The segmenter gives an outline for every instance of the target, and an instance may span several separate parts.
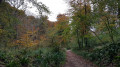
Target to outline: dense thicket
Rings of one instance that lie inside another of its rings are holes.
[[[70,0],[69,3],[71,7],[70,11],[71,21],[71,25],[70,23],[71,29],[71,33],[72,37],[76,39],[74,41],[73,39],[71,43],[79,45],[77,47],[82,51],[78,52],[75,47],[75,49],[74,49],[76,53],[82,54],[83,55],[88,58],[96,62],[98,62],[98,66],[100,63],[101,67],[102,65],[105,66],[105,67],[110,65],[113,64],[112,66],[114,66],[114,64],[118,64],[113,61],[117,59],[115,58],[120,56],[120,52],[119,43],[120,35],[119,29],[120,31],[119,22],[120,24],[119,17],[119,4],[120,2],[117,0],[84,0]],[[94,50],[94,49],[98,49],[99,50]],[[73,47],[73,45],[70,46]],[[75,46],[76,48],[76,45],[74,45]],[[85,55],[83,54],[86,53]],[[117,61],[119,62],[118,59]]]
[[[53,37],[56,37],[54,38],[59,39],[58,34],[59,34],[58,32],[62,29],[59,29],[58,25],[61,21],[58,23],[56,23],[56,24],[50,21],[49,21],[47,16],[40,13],[49,13],[48,9],[44,7],[46,6],[44,5],[39,5],[36,1],[32,1],[35,7],[36,6],[40,10],[38,19],[33,16],[27,16],[23,10],[19,10],[18,7],[19,4],[16,4],[17,0],[15,0],[12,4],[10,3],[11,1],[2,2],[0,5],[0,67],[2,66],[13,67],[34,67],[32,66],[39,67],[59,67],[64,63],[65,57],[64,50],[59,47],[59,44],[62,42],[58,43],[58,40],[57,40],[53,42]],[[55,31],[51,30],[54,29],[55,29]],[[66,17],[65,15],[62,16]],[[22,4],[21,2],[21,4],[20,7]],[[66,21],[65,19],[64,22]],[[60,18],[62,18],[61,16]],[[56,29],[57,27],[58,29]],[[62,35],[62,32],[61,33]],[[55,35],[57,36],[54,36]]]
[[[48,9],[43,3],[39,2],[36,0],[4,0],[1,2],[2,0],[0,0],[0,61],[0,65],[4,66],[13,67],[13,66],[18,67],[22,67],[20,66],[26,67],[30,67],[34,66],[39,67],[37,66],[48,67],[59,67],[63,63],[65,59],[64,48],[72,49],[75,53],[79,54],[88,59],[94,62],[99,66],[101,67],[114,66],[119,67],[120,65],[120,30],[120,1],[118,0],[69,0],[69,4],[71,7],[68,14],[59,14],[57,17],[57,21],[53,22],[48,20],[48,16],[44,14],[48,14],[50,13]],[[27,16],[25,13],[26,8],[28,8],[25,1],[32,4],[35,8],[36,7],[39,15],[36,19],[34,16]]]

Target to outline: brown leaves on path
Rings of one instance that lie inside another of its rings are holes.
[[[64,67],[97,67],[97,66],[93,64],[93,63],[89,61],[84,59],[84,58],[73,53],[72,51],[68,50],[67,49],[66,55],[67,53],[66,60],[66,65],[65,63]]]

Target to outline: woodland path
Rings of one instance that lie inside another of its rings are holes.
[[[89,61],[84,59],[84,58],[73,53],[72,51],[68,50],[67,49],[66,55],[67,53],[66,60],[66,65],[65,63],[64,67],[97,67],[97,66],[93,64],[93,63]]]

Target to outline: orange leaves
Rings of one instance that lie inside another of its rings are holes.
[[[36,37],[35,33],[37,32],[35,31],[31,32],[33,31],[28,31],[27,33],[22,35],[19,40],[16,40],[17,45],[23,45],[28,47],[33,46],[38,44],[40,42],[38,40],[34,39]]]
[[[45,36],[46,35],[41,35],[40,37],[41,41],[43,41],[47,40]]]
[[[64,14],[60,14],[57,16],[57,20],[54,27],[55,31],[54,30],[53,35],[55,35],[55,39],[57,43],[61,45],[66,45],[63,43],[66,43],[68,38],[67,39],[68,34],[67,36],[68,30],[67,29],[69,26],[68,22],[69,24],[69,17],[68,17]]]
[[[57,20],[55,24],[56,28],[58,26],[62,26],[66,25],[67,22],[68,24],[69,17],[68,17],[64,14],[60,14],[57,16]]]
[[[57,20],[58,22],[61,21],[65,21],[69,19],[67,18],[69,17],[65,16],[65,14],[60,14],[57,16]]]
[[[50,22],[52,21],[47,20],[48,27],[51,28],[49,27],[54,27],[55,23],[56,22]]]

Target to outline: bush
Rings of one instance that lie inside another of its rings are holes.
[[[81,49],[81,50],[74,49],[73,51],[78,54],[84,57],[85,58],[90,60],[94,62],[101,67],[102,66],[107,66],[114,63],[116,65],[119,67],[120,59],[120,58],[115,56],[119,56],[118,55],[120,52],[120,43],[117,44],[113,44],[107,45],[101,48],[99,48],[89,51]]]
[[[92,52],[88,54],[88,56],[91,61],[95,61],[97,64],[101,64],[105,66],[110,64],[114,62],[113,61],[118,54],[119,53],[120,45],[120,44],[111,44],[108,46],[106,46],[101,49],[97,49]]]
[[[7,67],[40,67],[38,66],[43,67],[60,67],[60,65],[64,62],[65,58],[65,54],[64,53],[60,48],[56,47],[44,47],[46,48],[41,48],[34,50],[30,48],[16,49],[8,49],[5,51],[6,50],[1,50],[0,53],[0,61],[4,62],[6,66]]]
[[[120,56],[116,56],[114,60],[114,62],[116,65],[116,67],[120,67]]]
[[[40,55],[37,55],[35,59],[34,63],[36,63],[36,65],[39,65],[40,63],[41,67],[60,67],[60,66],[65,59],[65,56],[63,52],[58,48],[51,48],[53,49],[44,54],[40,51]]]

